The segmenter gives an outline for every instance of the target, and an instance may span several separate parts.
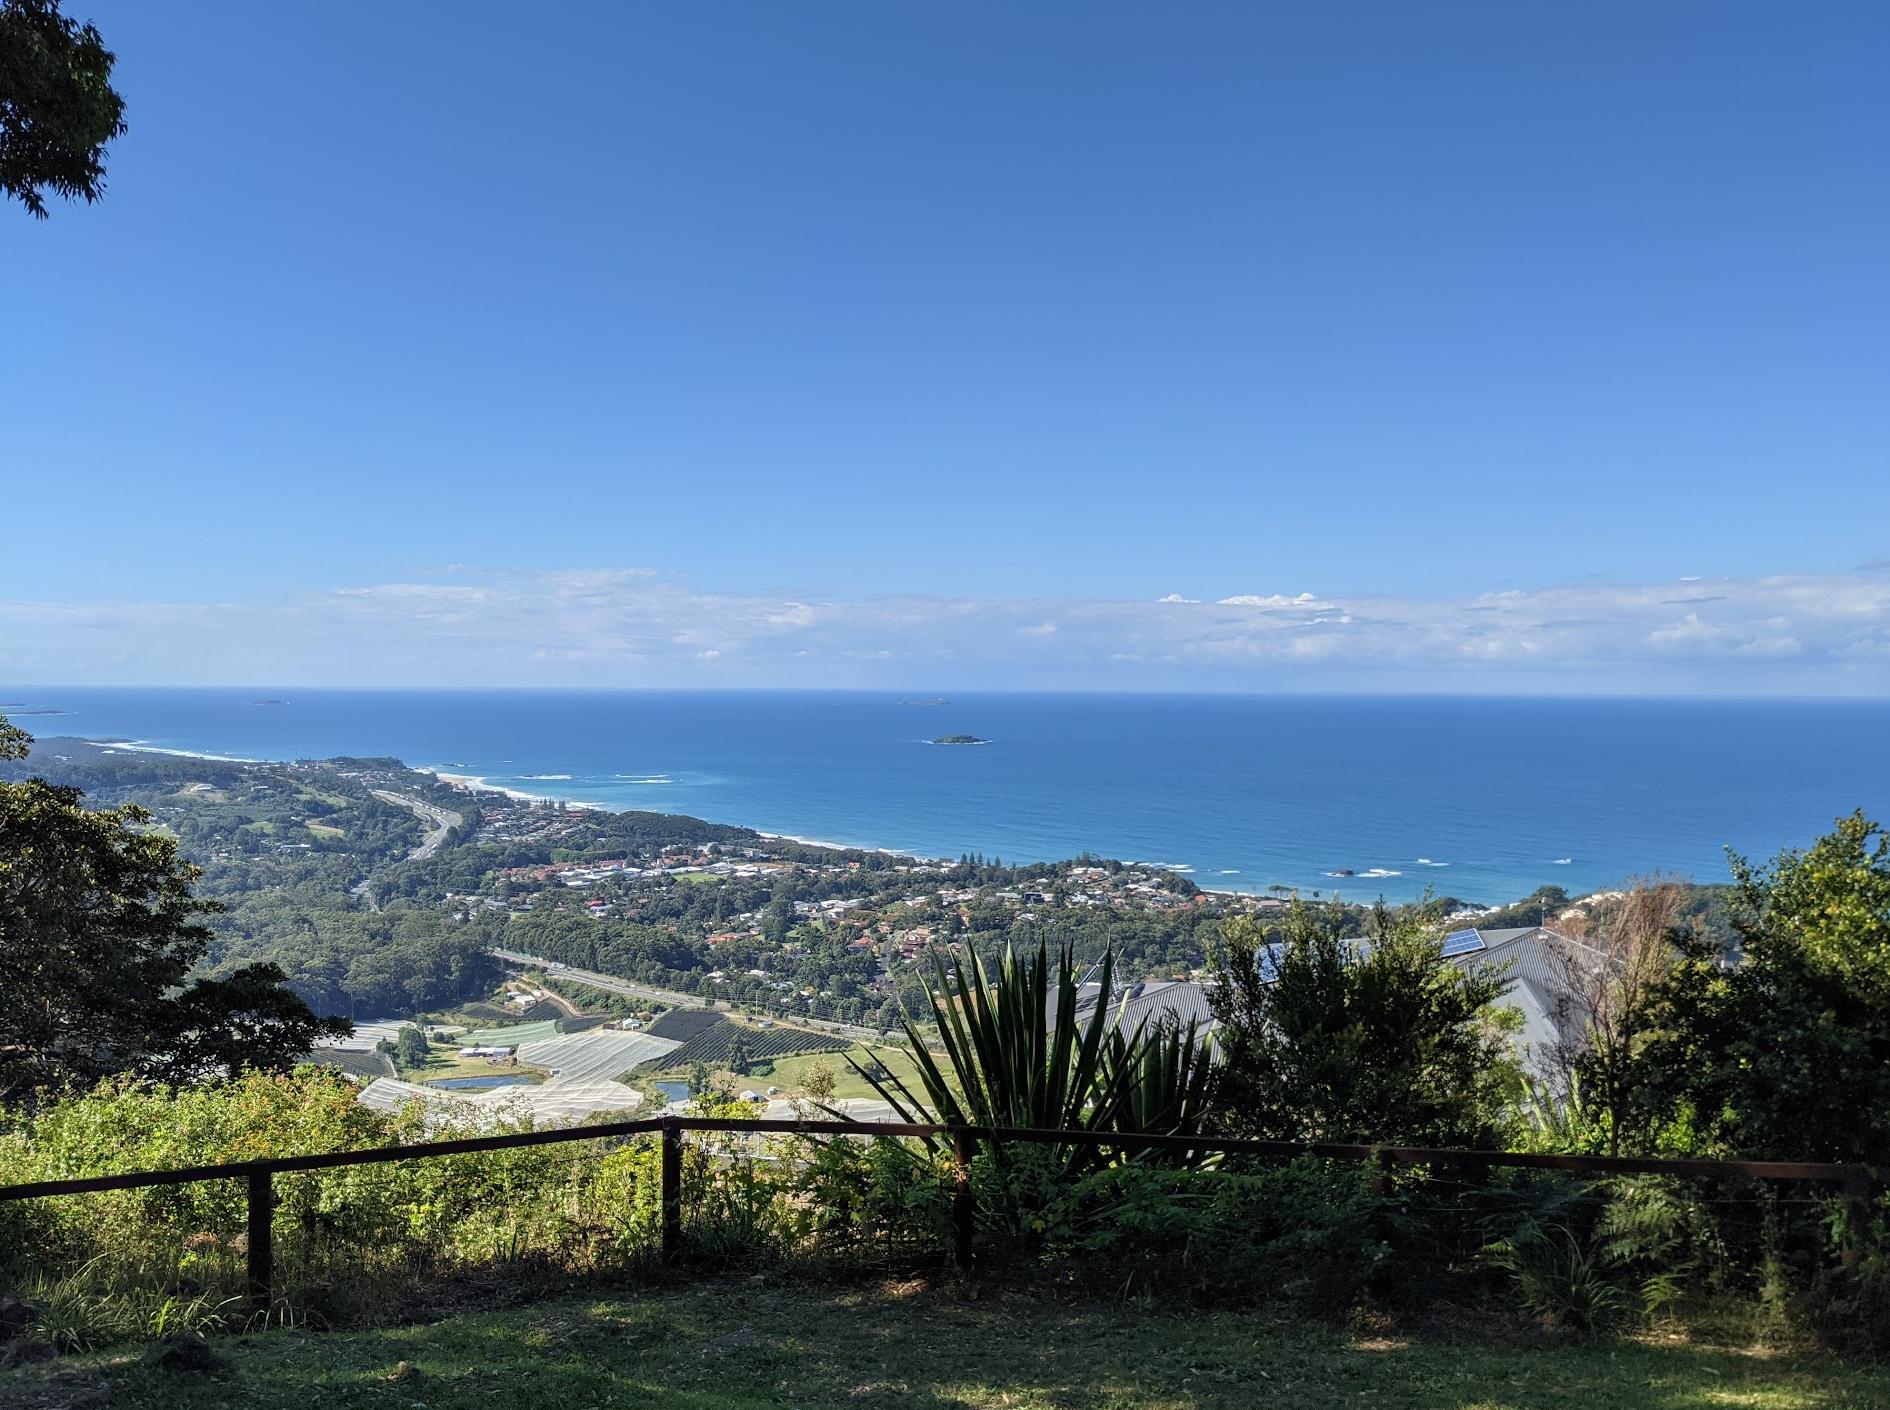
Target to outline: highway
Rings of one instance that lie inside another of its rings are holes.
[[[410,852],[405,861],[424,860],[436,854],[449,832],[463,822],[463,815],[419,800],[379,789],[371,789],[370,793],[383,801],[413,811],[429,829],[421,844]],[[364,900],[370,910],[378,912],[380,908],[371,888],[371,878],[364,878],[351,889],[351,894]]]
[[[410,853],[406,860],[424,860],[436,854],[449,832],[463,821],[462,814],[433,805],[420,800],[373,788],[372,794],[383,801],[406,808],[415,813],[430,829],[422,843]]]
[[[562,965],[516,951],[496,947],[489,953],[509,963],[535,968],[559,979],[620,994],[652,1000],[678,1008],[705,1009],[710,1006],[702,996],[667,990],[621,978]],[[822,1019],[796,1018],[790,1021],[792,1026],[873,1044],[886,1042],[877,1029]]]

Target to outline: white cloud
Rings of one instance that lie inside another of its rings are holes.
[[[1304,607],[1328,607],[1333,604],[1321,602],[1314,594],[1303,592],[1293,597],[1277,594],[1264,596],[1251,594],[1231,596],[1219,600],[1216,605],[1267,608]]]
[[[1890,694],[1890,567],[1849,572],[1639,584],[1586,583],[1439,600],[1381,595],[1244,594],[1214,602],[905,597],[825,601],[697,590],[647,568],[527,572],[455,571],[449,580],[342,586],[272,604],[0,602],[0,680],[53,682],[667,685],[714,684],[1291,689],[1786,691]]]

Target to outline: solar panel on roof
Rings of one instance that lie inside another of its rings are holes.
[[[1442,954],[1446,957],[1452,957],[1485,948],[1483,940],[1479,932],[1473,928],[1449,933],[1442,942]]]

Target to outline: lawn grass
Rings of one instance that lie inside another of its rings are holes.
[[[1065,1304],[1043,1296],[987,1292],[982,1299],[916,1283],[857,1287],[742,1281],[708,1282],[449,1317],[431,1324],[343,1334],[284,1330],[212,1341],[221,1368],[206,1374],[143,1369],[134,1355],[100,1356],[0,1373],[0,1407],[136,1406],[143,1410],[294,1410],[424,1406],[429,1410],[529,1410],[642,1405],[694,1410],[750,1410],[779,1405],[975,1410],[1334,1410],[1338,1407],[1431,1410],[1881,1410],[1890,1403],[1890,1374],[1817,1356],[1643,1341],[1414,1337],[1383,1329],[1344,1331],[1256,1314],[1114,1304]]]

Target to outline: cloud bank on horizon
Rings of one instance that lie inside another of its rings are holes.
[[[43,684],[880,687],[1250,690],[1510,691],[1890,695],[1890,563],[1850,571],[1636,584],[1588,582],[1445,599],[1269,590],[1200,601],[1177,592],[1155,601],[888,596],[836,601],[705,591],[651,568],[550,571],[436,570],[417,580],[302,593],[275,604],[0,602],[0,680]]]

